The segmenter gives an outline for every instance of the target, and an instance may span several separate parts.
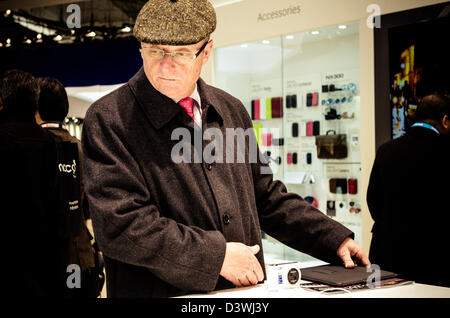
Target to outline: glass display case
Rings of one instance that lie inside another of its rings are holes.
[[[361,171],[359,139],[360,132],[359,109],[359,25],[355,22],[241,44],[216,49],[214,57],[215,85],[240,99],[251,116],[260,149],[269,158],[274,177],[284,182],[288,191],[297,193],[330,217],[342,223],[354,232],[356,241],[361,244],[361,192],[359,188]],[[295,251],[262,233],[266,262],[279,261],[305,261],[314,260],[311,256]]]

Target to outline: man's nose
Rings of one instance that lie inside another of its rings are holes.
[[[161,62],[161,65],[164,66],[164,65],[167,66],[173,66],[174,62],[171,54],[168,54],[166,53],[163,58]]]

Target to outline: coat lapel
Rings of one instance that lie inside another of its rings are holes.
[[[169,122],[181,109],[173,100],[157,91],[148,80],[146,76],[143,67],[129,80],[128,84],[138,103],[141,107],[149,120],[156,129],[159,129]]]

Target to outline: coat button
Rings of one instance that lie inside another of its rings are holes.
[[[227,214],[226,213],[223,217],[223,220],[224,224],[229,224],[230,222],[231,217]]]
[[[209,163],[206,163],[206,167],[210,172],[212,168],[212,165]]]

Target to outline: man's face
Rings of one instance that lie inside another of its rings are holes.
[[[197,58],[193,59],[185,64],[176,63],[170,55],[165,55],[163,59],[155,59],[150,56],[144,48],[152,48],[165,51],[169,53],[176,52],[190,52],[194,54],[202,47],[206,40],[200,42],[192,45],[183,46],[153,45],[145,43],[141,43],[142,51],[141,55],[143,59],[144,72],[152,85],[156,90],[172,99],[181,99],[190,95],[193,91],[201,72],[202,66],[208,61],[213,45],[213,41],[211,40]]]

